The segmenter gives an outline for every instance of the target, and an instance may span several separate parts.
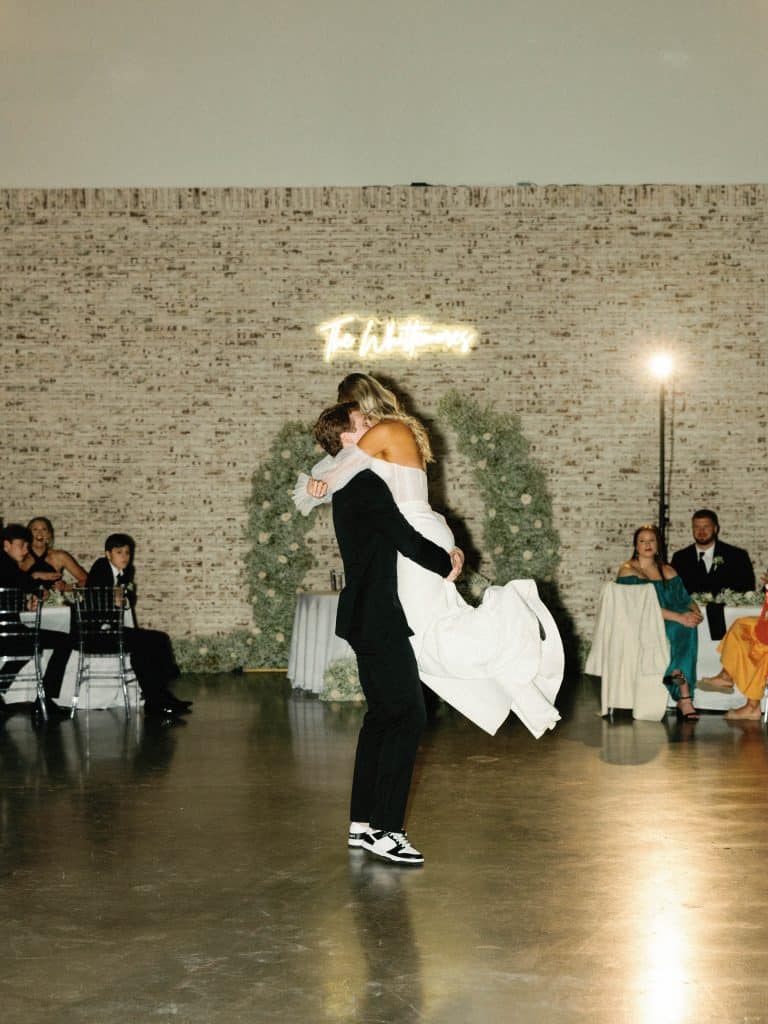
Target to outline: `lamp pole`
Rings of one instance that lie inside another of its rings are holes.
[[[666,456],[665,449],[666,428],[665,415],[666,384],[673,371],[673,362],[671,356],[665,353],[657,353],[651,360],[650,365],[651,371],[659,382],[659,486],[658,525],[664,549],[662,556],[666,559],[667,532],[669,519],[668,514],[668,507],[666,498],[665,471]]]
[[[666,382],[662,379],[659,386],[659,492],[658,523],[664,549],[661,553],[663,558],[666,559],[668,516],[668,509],[666,501],[665,478],[665,408]]]

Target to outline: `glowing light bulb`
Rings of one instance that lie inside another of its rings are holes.
[[[663,382],[671,376],[674,368],[674,363],[672,357],[666,353],[657,353],[651,359],[649,364],[651,372],[660,382]]]

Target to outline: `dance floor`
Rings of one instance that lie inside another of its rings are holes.
[[[386,865],[345,847],[348,787],[360,710],[293,696],[283,675],[184,677],[177,692],[197,702],[186,727],[127,726],[121,713],[100,712],[34,734],[26,716],[15,715],[0,726],[0,803],[2,904],[0,1006],[8,1024],[175,1021],[193,1024],[349,1022],[462,1024],[768,1022],[768,889],[763,862],[768,855],[768,747],[762,723],[730,725],[718,714],[705,715],[698,725],[601,720],[594,680],[578,681],[567,696],[564,723],[537,743],[514,721],[491,739],[445,708],[424,736],[409,816],[409,833],[427,859],[420,870]]]

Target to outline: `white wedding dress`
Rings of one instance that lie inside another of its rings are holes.
[[[422,681],[453,707],[490,734],[494,734],[512,710],[537,739],[561,718],[553,704],[563,678],[565,652],[554,620],[539,598],[533,580],[520,580],[488,588],[479,607],[469,606],[451,583],[398,554],[398,595],[413,634],[411,638]],[[312,477],[324,479],[330,487],[325,502],[363,468],[370,468],[387,483],[403,516],[420,533],[448,551],[456,545],[445,519],[428,505],[426,471],[373,458],[355,446],[343,449],[335,458],[326,457],[312,469]],[[304,516],[321,502],[306,493],[307,476],[300,473],[293,500]]]

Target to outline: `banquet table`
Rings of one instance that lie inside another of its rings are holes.
[[[706,615],[698,627],[697,679],[716,676],[721,668],[720,658],[717,652],[719,641],[712,640]],[[697,689],[695,693],[695,704],[697,708],[708,710],[725,710],[743,705],[746,698],[734,687],[734,692],[730,694]],[[726,631],[739,618],[745,616],[759,616],[762,606],[726,606],[724,610]]]
[[[105,667],[114,672],[114,684],[100,680],[94,683],[87,694],[84,687],[81,692],[80,704],[95,709],[103,709],[117,706],[124,707],[123,693],[119,680],[119,668],[118,657],[104,658]],[[8,704],[32,701],[36,699],[35,680],[31,662],[22,668],[3,695],[4,702]],[[41,629],[67,633],[71,631],[72,610],[68,604],[54,607],[44,606],[41,615]],[[59,696],[55,699],[57,704],[69,707],[72,703],[80,656],[76,650],[69,656]],[[27,625],[34,625],[35,612],[21,612],[21,620]],[[125,624],[133,626],[133,616],[130,609],[125,612]],[[135,701],[136,687],[129,686],[130,700]],[[44,652],[42,657],[43,671],[51,653]],[[125,659],[130,667],[130,656]]]
[[[322,691],[324,671],[331,662],[340,659],[354,658],[354,653],[347,642],[334,634],[339,595],[336,591],[303,593],[297,596],[287,674],[294,688],[318,694]]]

